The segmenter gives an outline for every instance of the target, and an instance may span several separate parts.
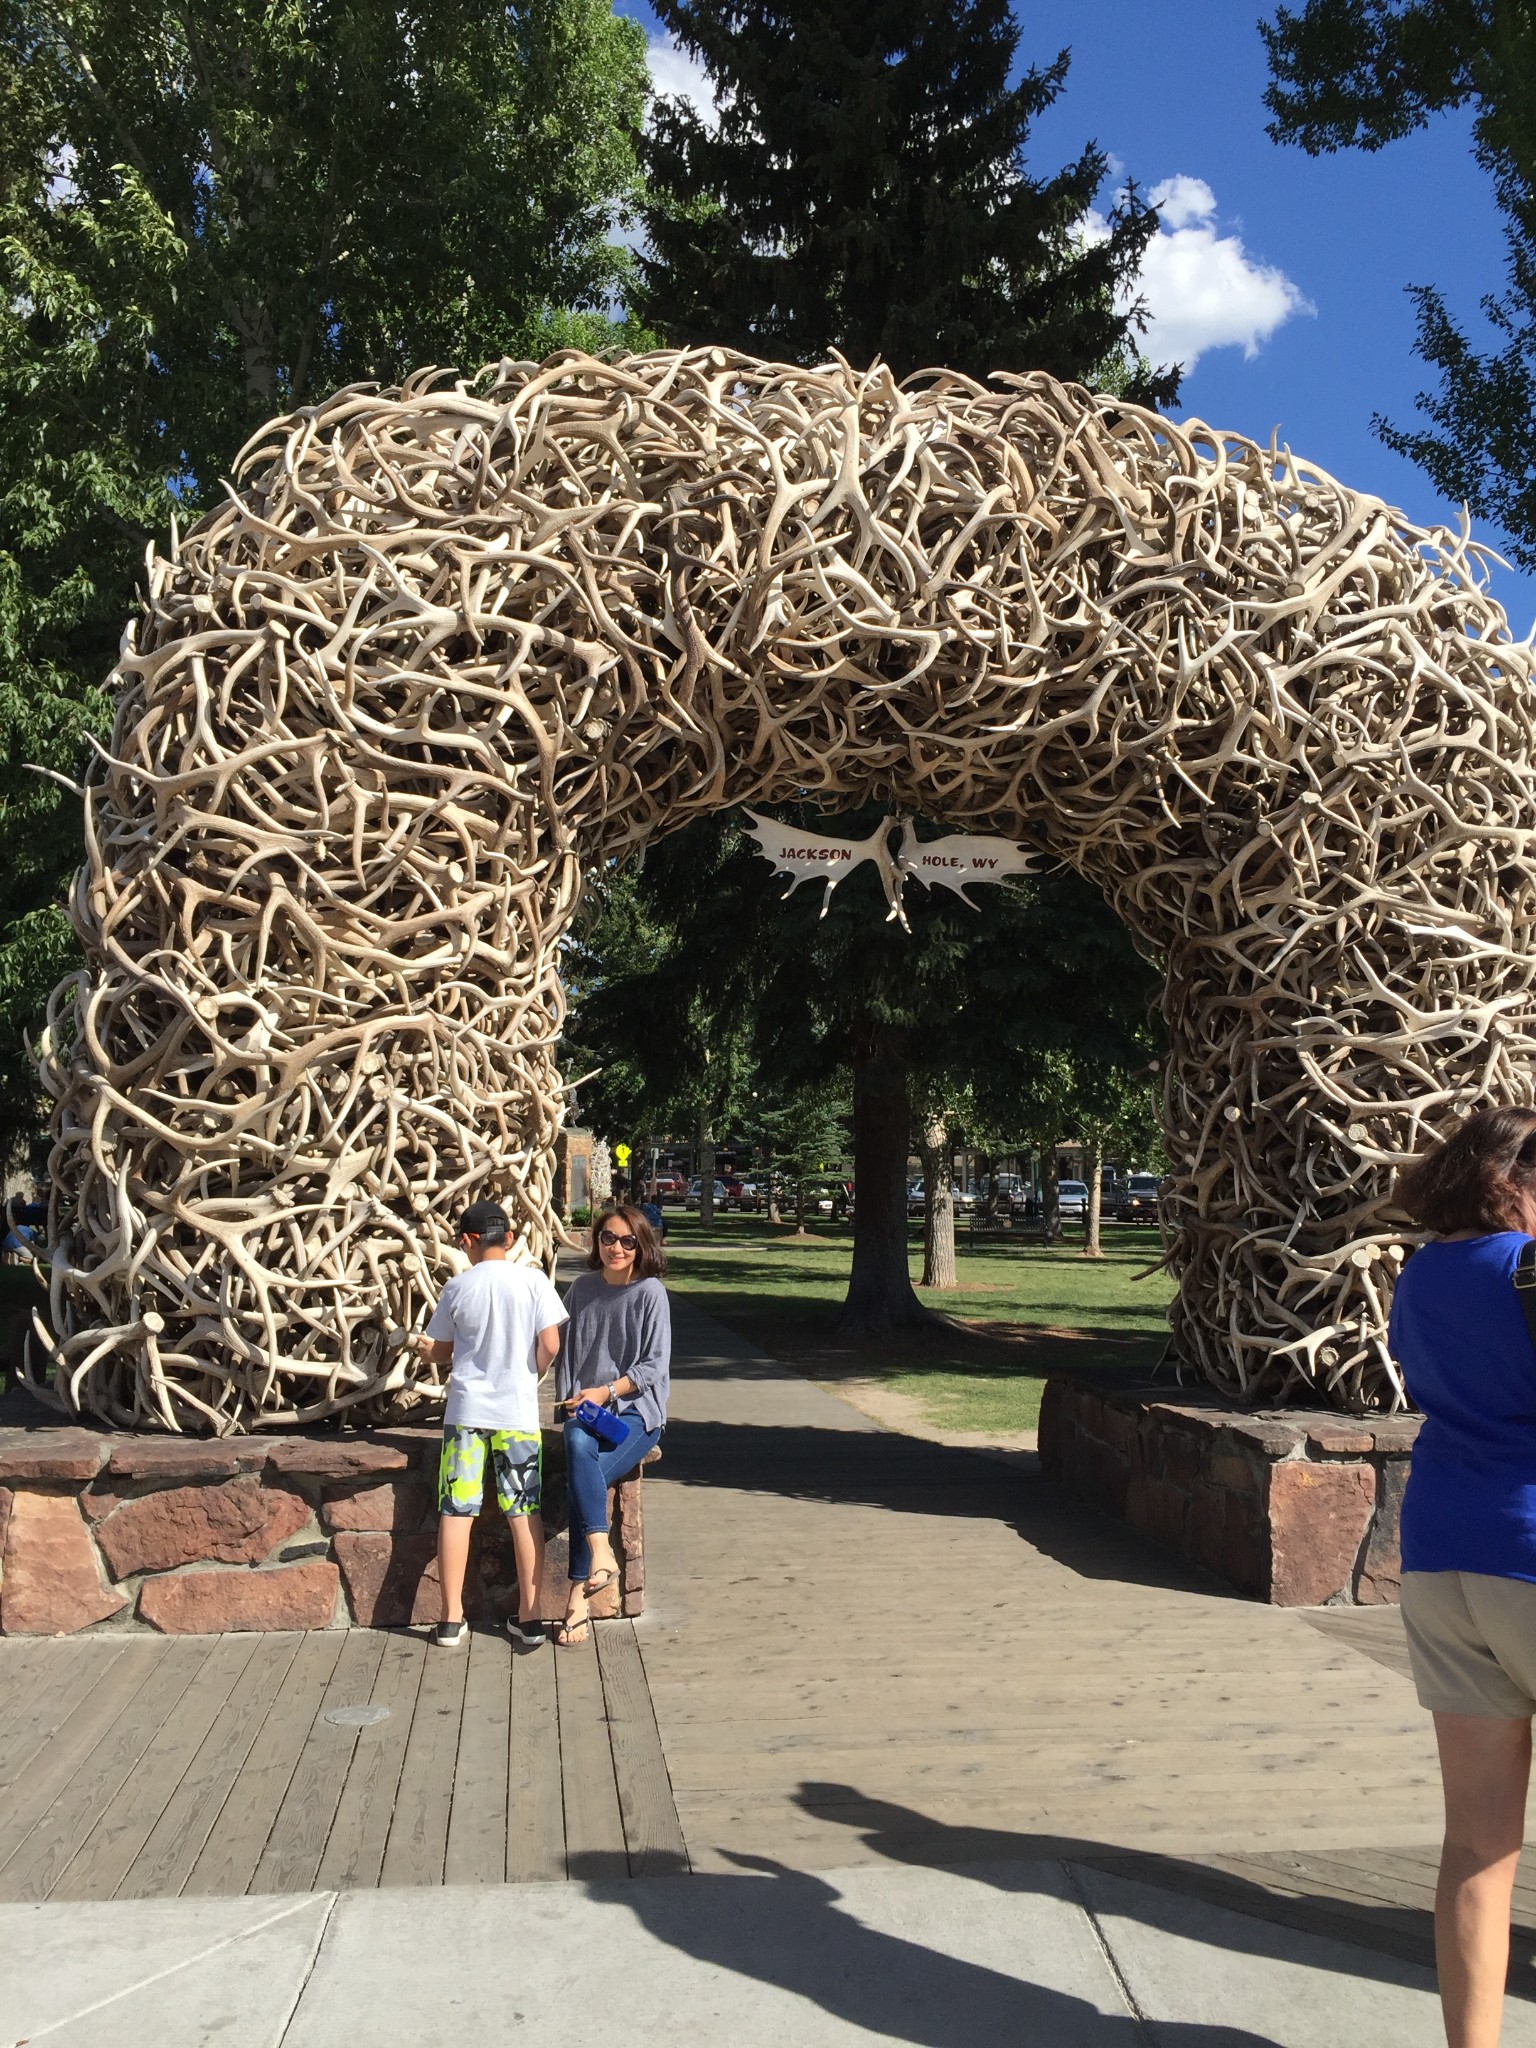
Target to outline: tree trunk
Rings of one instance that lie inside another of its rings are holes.
[[[775,1174],[775,1150],[770,1146],[765,1151],[765,1187],[767,1220],[770,1226],[778,1226],[782,1220],[780,1212]]]
[[[921,1285],[926,1288],[951,1289],[957,1286],[955,1255],[955,1216],[953,1158],[947,1123],[943,1116],[936,1114],[926,1119],[921,1134],[920,1151],[924,1172],[924,1265]]]
[[[1061,1239],[1062,1233],[1058,1179],[1058,1168],[1054,1139],[1049,1145],[1041,1149],[1041,1217],[1046,1243],[1058,1243]]]
[[[807,1236],[806,1223],[806,1176],[802,1173],[797,1175],[795,1187],[796,1205],[796,1235],[802,1237]]]
[[[1088,1195],[1085,1217],[1085,1244],[1082,1256],[1095,1259],[1103,1257],[1101,1242],[1102,1174],[1105,1147],[1102,1134],[1092,1132],[1083,1139],[1087,1173]]]
[[[894,1027],[867,1021],[855,1034],[853,1065],[853,1122],[855,1169],[854,1248],[848,1291],[839,1327],[840,1335],[880,1335],[896,1328],[922,1327],[933,1320],[912,1289],[907,1252],[906,1179],[910,1126],[905,1033]]]
[[[711,1227],[713,1220],[713,1187],[715,1175],[715,1144],[710,1113],[700,1114],[698,1145],[700,1184],[700,1223],[703,1228]]]
[[[977,1180],[986,1182],[986,1192],[983,1198],[979,1220],[985,1223],[994,1220],[996,1199],[997,1155],[989,1151],[980,1151],[977,1156]]]

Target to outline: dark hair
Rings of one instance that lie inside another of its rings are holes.
[[[510,1233],[510,1221],[506,1211],[500,1204],[487,1200],[481,1200],[470,1205],[459,1218],[458,1235],[477,1238],[483,1248],[505,1244]]]
[[[1483,1110],[1470,1116],[1445,1140],[1423,1154],[1397,1177],[1394,1202],[1422,1227],[1442,1235],[1464,1230],[1480,1231],[1525,1230],[1522,1196],[1536,1195],[1536,1109],[1508,1107]]]
[[[615,1204],[603,1210],[593,1221],[588,1266],[595,1271],[603,1269],[598,1237],[603,1226],[613,1220],[620,1220],[636,1240],[633,1278],[662,1278],[667,1270],[665,1253],[649,1221],[638,1207],[627,1204]]]

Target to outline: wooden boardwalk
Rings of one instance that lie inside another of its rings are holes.
[[[1414,1698],[1397,1610],[1278,1611],[1248,1602],[1030,1477],[1021,1465],[879,1431],[863,1417],[677,1304],[673,1417],[661,1466],[647,1482],[648,1614],[638,1623],[600,1624],[586,1650],[522,1652],[489,1633],[455,1656],[406,1631],[173,1639],[105,1634],[65,1641],[0,1640],[0,1900],[166,1897],[826,1868],[878,1861],[953,1866],[1049,1858],[1102,1869],[1417,1962],[1428,1961],[1440,1805],[1431,1731]],[[1515,1989],[1536,1995],[1536,1868],[1518,1888]],[[388,1709],[363,1725],[347,1709]]]
[[[361,1631],[181,1638],[119,1637],[0,1641],[0,1900],[89,1900],[616,1877],[684,1871],[688,1865],[632,1623],[596,1627],[596,1651],[515,1651],[506,1636],[474,1634],[467,1652],[437,1652],[422,1633]]]

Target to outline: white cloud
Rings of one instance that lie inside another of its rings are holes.
[[[1238,234],[1218,231],[1216,195],[1203,179],[1181,174],[1162,180],[1147,196],[1161,214],[1160,229],[1147,249],[1133,295],[1142,298],[1148,322],[1138,346],[1154,364],[1181,364],[1187,373],[1209,349],[1238,345],[1249,360],[1287,319],[1316,312],[1304,293],[1279,268],[1253,260]],[[1089,214],[1085,231],[1096,240],[1108,231],[1102,216]]]
[[[1181,363],[1188,372],[1207,349],[1240,345],[1247,360],[1289,319],[1316,311],[1299,287],[1277,267],[1253,260],[1237,233],[1222,234],[1216,225],[1217,203],[1211,188],[1199,178],[1176,174],[1154,187],[1148,198],[1162,213],[1161,225],[1144,258],[1138,287],[1150,317],[1139,347],[1152,362]]]
[[[647,59],[653,85],[658,96],[680,97],[688,101],[700,117],[713,125],[717,110],[713,85],[707,70],[693,55],[679,47],[668,35],[653,35],[647,41]]]

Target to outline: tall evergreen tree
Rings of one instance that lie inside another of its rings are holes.
[[[1005,0],[657,0],[657,13],[676,39],[706,65],[720,101],[717,126],[677,98],[656,104],[645,150],[650,189],[640,311],[668,337],[805,362],[838,348],[859,366],[880,355],[900,374],[938,364],[975,374],[1043,369],[1065,378],[1110,378],[1145,401],[1171,401],[1178,373],[1150,371],[1135,352],[1136,317],[1126,303],[1158,217],[1130,192],[1111,205],[1101,239],[1082,232],[1109,170],[1105,154],[1092,143],[1069,165],[1038,179],[1025,166],[1030,124],[1063,90],[1069,53],[1010,82],[1021,34]]]
[[[1475,155],[1489,176],[1505,227],[1508,287],[1482,301],[1496,338],[1493,348],[1479,351],[1433,284],[1410,285],[1419,312],[1416,351],[1439,375],[1439,389],[1418,395],[1428,426],[1399,426],[1379,416],[1372,422],[1385,443],[1418,463],[1444,495],[1498,524],[1509,537],[1511,555],[1526,568],[1536,568],[1536,17],[1528,0],[1310,0],[1299,10],[1281,8],[1263,29],[1273,80],[1265,99],[1273,115],[1270,135],[1316,155],[1350,147],[1375,152],[1453,107],[1472,107]]]

